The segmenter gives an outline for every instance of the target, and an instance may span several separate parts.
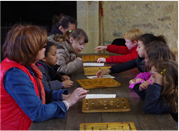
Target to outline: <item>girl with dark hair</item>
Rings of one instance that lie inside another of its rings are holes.
[[[61,72],[57,73],[55,71],[53,67],[54,65],[55,67],[58,57],[57,53],[57,49],[56,47],[53,43],[49,42],[47,42],[47,46],[45,52],[45,57],[41,60],[36,63],[36,64],[39,68],[41,71],[43,75],[42,81],[44,86],[47,88],[54,90],[59,90],[63,88],[68,88],[72,86],[73,85],[73,81],[70,80],[70,77]]]
[[[48,33],[48,37],[49,36],[52,34],[56,35],[57,34],[62,34],[66,32],[67,31],[75,29],[77,24],[75,19],[74,19],[71,17],[66,15],[60,14],[60,16],[55,15],[53,18],[52,24],[52,28],[50,33]]]
[[[149,62],[152,66],[150,71],[151,75],[150,79],[151,81],[151,85],[148,85],[147,89],[146,87],[145,89],[137,85],[134,86],[134,91],[139,95],[141,99],[144,99],[144,106],[143,108],[146,113],[170,113],[176,122],[178,122],[178,65],[175,61],[169,60],[159,60],[151,63]]]
[[[120,73],[120,72],[135,68],[136,67],[138,68],[140,72],[144,72],[145,71],[144,67],[145,63],[144,58],[145,60],[145,46],[146,46],[153,41],[161,41],[165,43],[166,43],[165,38],[162,36],[154,36],[153,34],[149,34],[147,33],[142,35],[137,39],[138,41],[138,45],[137,49],[138,55],[137,59],[132,60],[125,63],[121,63],[116,65],[114,65],[110,68],[105,70],[99,70],[96,75],[97,78],[101,78],[103,75],[111,73]]]
[[[49,36],[48,41],[52,42],[53,43],[57,46],[57,55],[59,56],[56,64],[59,66],[57,70],[57,72],[62,72],[66,74],[66,75],[70,75],[82,67],[83,65],[82,59],[79,57],[77,57],[77,54],[83,49],[85,44],[88,43],[88,38],[85,32],[81,29],[76,28],[76,29],[68,31],[62,35],[56,34],[58,35],[53,35]]]

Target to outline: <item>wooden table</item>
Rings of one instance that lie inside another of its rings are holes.
[[[30,130],[79,130],[79,127],[81,123],[97,123],[118,122],[134,122],[135,125],[137,130],[177,130],[178,126],[177,125],[173,119],[170,114],[148,114],[143,111],[143,100],[141,100],[135,92],[128,87],[129,85],[129,80],[135,77],[139,72],[137,68],[132,69],[118,74],[114,74],[115,78],[113,78],[122,84],[122,86],[120,87],[109,88],[93,89],[89,90],[89,94],[116,94],[116,97],[124,97],[128,99],[129,104],[131,108],[131,112],[121,112],[99,113],[82,113],[82,99],[78,101],[75,105],[70,108],[67,113],[67,116],[63,118],[55,118],[38,123],[37,122],[33,122],[31,126]],[[84,79],[88,78],[84,75],[84,73],[83,69],[81,69],[75,73],[71,76],[71,78],[74,82],[74,83],[73,87],[68,90],[71,92],[79,86],[76,80],[80,79]]]

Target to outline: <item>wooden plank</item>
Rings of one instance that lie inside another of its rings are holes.
[[[94,61],[92,62],[97,61],[98,58],[103,58],[101,57],[105,58],[109,58],[111,56],[107,55],[83,55],[82,58],[83,62],[90,62]]]

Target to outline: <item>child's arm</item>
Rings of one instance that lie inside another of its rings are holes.
[[[106,51],[119,54],[123,54],[124,55],[129,53],[130,51],[126,46],[122,46],[112,45],[108,45]]]
[[[107,49],[107,46],[99,46],[93,49],[96,50],[99,52],[103,50]]]
[[[121,51],[121,55],[122,53],[123,55],[110,56],[109,58],[106,58],[106,63],[123,63],[137,58],[138,54],[136,50],[137,47],[133,47],[135,48],[130,51],[130,49],[129,51],[127,47],[123,46],[121,46],[121,48],[125,48],[123,47],[127,48],[127,51],[125,53]]]
[[[154,83],[153,85],[149,85],[147,89],[146,90],[146,94],[144,102],[144,111],[147,113],[161,113],[170,112],[168,113],[173,112],[170,110],[172,109],[165,105],[164,104],[165,101],[161,99],[160,99],[162,88],[162,86],[158,84]]]
[[[71,60],[66,60],[71,56],[68,56],[65,52],[65,50],[60,50],[58,55],[59,55],[58,59],[58,63],[57,64],[61,66],[57,69],[57,72],[63,72],[67,75],[70,75],[79,69],[82,68],[83,64],[82,60],[81,60],[77,58],[74,58],[76,59],[69,61]]]

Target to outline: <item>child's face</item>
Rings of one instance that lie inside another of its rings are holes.
[[[129,50],[136,46],[137,45],[137,41],[132,42],[130,39],[125,39],[125,44],[128,48]]]
[[[142,41],[139,40],[138,42],[138,46],[136,50],[137,50],[138,54],[141,58],[145,58],[146,51],[145,50],[145,46]]]
[[[57,52],[57,49],[55,45],[52,45],[50,48],[48,53],[46,57],[45,56],[45,61],[48,65],[52,66],[57,64],[56,63],[58,58]]]
[[[71,37],[72,39],[71,43],[72,45],[73,50],[74,48],[75,53],[79,53],[84,47],[85,43],[84,44],[84,39],[80,39],[79,41],[76,40]]]

